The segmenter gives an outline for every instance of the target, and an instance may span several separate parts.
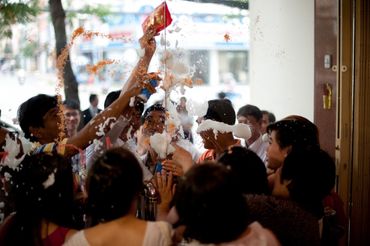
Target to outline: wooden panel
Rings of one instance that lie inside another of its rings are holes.
[[[338,88],[337,103],[338,107],[337,112],[336,148],[336,156],[337,170],[339,178],[337,183],[338,187],[338,192],[340,196],[344,201],[346,213],[349,214],[350,206],[351,205],[350,201],[351,169],[352,161],[351,157],[352,139],[352,114],[353,110],[352,93],[352,35],[352,19],[353,15],[352,10],[352,0],[342,0],[339,9],[339,28],[338,49],[339,47],[338,75],[337,79],[338,83]]]
[[[370,6],[370,1],[366,0],[356,0],[355,45],[355,68],[354,91],[354,121],[353,160],[352,195],[351,226],[350,240],[352,245],[369,245],[370,241],[370,96]]]
[[[337,81],[335,68],[337,67],[337,49],[338,27],[338,19],[337,21],[338,11],[337,0],[316,0],[315,5],[315,71],[314,102],[314,123],[318,126],[320,133],[320,143],[323,149],[329,152],[331,156],[335,157],[335,142],[336,136],[335,132],[336,120],[336,113]],[[331,98],[331,107],[324,109],[323,104],[323,98],[324,94],[328,94],[326,83],[330,86],[332,91]],[[330,67],[325,67],[324,61],[325,59],[325,54],[330,60]]]

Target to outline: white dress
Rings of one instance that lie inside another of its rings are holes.
[[[148,221],[147,227],[145,233],[143,242],[143,246],[168,246],[172,244],[172,229],[170,224],[166,222],[161,221],[153,222]],[[72,236],[68,241],[63,244],[65,246],[90,246],[85,236],[83,229]]]

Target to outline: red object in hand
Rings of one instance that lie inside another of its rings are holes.
[[[172,23],[172,20],[171,15],[168,9],[166,2],[164,2],[157,7],[156,7],[152,13],[146,18],[142,24],[142,26],[144,33],[145,33],[148,28],[148,27],[153,26],[155,27],[156,33],[158,33],[163,30]]]

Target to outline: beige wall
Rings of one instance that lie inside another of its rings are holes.
[[[272,110],[278,119],[291,114],[298,114],[313,120],[314,99],[313,95],[314,87],[314,1],[310,0],[250,0],[250,39],[251,43],[250,56],[250,79],[251,103],[263,109]]]

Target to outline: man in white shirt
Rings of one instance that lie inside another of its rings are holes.
[[[239,109],[237,116],[238,122],[248,124],[251,130],[252,135],[245,143],[247,147],[256,153],[261,159],[266,164],[266,151],[268,146],[268,142],[263,141],[261,132],[262,114],[261,110],[257,107],[253,105],[247,104]]]

